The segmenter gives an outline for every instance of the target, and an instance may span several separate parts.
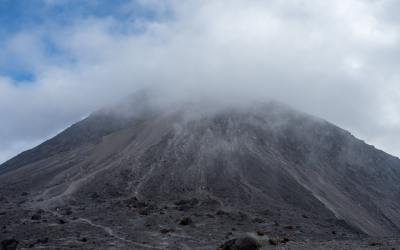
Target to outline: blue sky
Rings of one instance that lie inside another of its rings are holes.
[[[120,24],[119,27],[113,27],[113,32],[118,33],[124,33],[128,32],[139,33],[144,32],[140,28],[136,30],[129,30],[123,23],[130,22],[134,22],[135,20],[156,21],[171,15],[167,10],[163,13],[156,12],[154,9],[147,8],[135,1],[124,0],[102,1],[80,1],[76,0],[68,1],[47,1],[41,0],[37,1],[23,0],[0,0],[0,36],[6,39],[1,39],[4,43],[8,37],[27,31],[41,31],[40,43],[42,43],[44,52],[48,58],[55,58],[68,55],[52,41],[52,36],[48,34],[47,29],[65,29],[74,25],[81,20],[85,20],[90,18],[101,19],[111,18]],[[13,79],[15,84],[19,85],[19,82],[34,82],[35,78],[35,70],[28,66],[12,58],[8,58],[9,60],[1,60],[0,75]]]
[[[227,2],[208,0],[199,1],[171,0],[64,1],[60,0],[0,0],[0,163],[5,161],[55,135],[92,112],[146,86],[156,86],[174,99],[225,98],[246,98],[260,100],[275,99],[308,113],[321,117],[351,132],[357,137],[396,156],[400,156],[400,90],[400,39],[400,2],[396,0],[349,0],[345,1],[327,0],[269,0],[234,0]]]

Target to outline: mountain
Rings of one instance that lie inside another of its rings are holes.
[[[343,237],[392,236],[400,234],[400,160],[363,142],[344,130],[324,120],[304,113],[275,101],[263,103],[251,102],[241,105],[215,105],[208,103],[190,103],[183,105],[155,105],[157,97],[146,91],[139,91],[118,103],[97,111],[46,142],[13,158],[0,166],[0,190],[8,211],[20,210],[6,219],[0,216],[0,222],[19,229],[20,227],[9,222],[25,213],[31,216],[35,209],[44,209],[48,220],[64,216],[69,211],[78,217],[68,223],[68,232],[88,230],[100,243],[105,232],[116,237],[101,244],[125,244],[121,249],[132,247],[160,249],[210,249],[218,241],[235,236],[236,232],[225,235],[233,226],[239,232],[259,227],[274,235],[292,235],[298,239]],[[175,220],[188,215],[194,218],[194,226],[188,231],[182,231]],[[30,232],[35,235],[45,229],[31,222]],[[159,232],[161,227],[167,228],[174,237],[170,238]],[[68,237],[56,234],[51,237],[60,237],[71,244]],[[176,240],[176,236],[196,246]],[[96,249],[94,242],[88,249]],[[129,240],[129,236],[139,240]]]

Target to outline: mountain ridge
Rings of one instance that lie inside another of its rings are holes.
[[[253,103],[247,106],[227,106],[213,110],[212,105],[184,105],[162,110],[155,110],[144,105],[136,110],[152,110],[133,117],[134,124],[87,141],[77,147],[25,165],[0,175],[0,187],[6,197],[15,197],[16,193],[28,191],[35,193],[34,199],[42,200],[35,205],[46,209],[57,204],[76,202],[86,202],[89,196],[110,207],[115,200],[135,198],[169,206],[178,200],[189,200],[194,197],[206,204],[214,204],[231,213],[245,210],[258,215],[263,211],[278,211],[288,224],[298,221],[301,216],[313,218],[312,226],[326,235],[326,226],[319,226],[334,221],[353,234],[357,231],[373,236],[391,236],[400,234],[400,184],[400,160],[363,142],[344,130],[326,121],[273,101],[266,103]],[[95,115],[105,115],[104,111]]]

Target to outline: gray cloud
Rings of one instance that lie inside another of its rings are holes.
[[[399,8],[400,4],[395,1],[373,1],[351,0],[343,2],[330,0],[324,1],[249,1],[224,2],[216,1],[187,2],[183,1],[166,1],[165,5],[161,6],[152,1],[142,1],[143,7],[155,9],[158,16],[154,21],[137,20],[120,22],[110,17],[101,19],[93,17],[77,20],[73,26],[59,27],[52,24],[45,29],[25,31],[8,38],[0,52],[3,56],[0,65],[12,61],[26,65],[34,71],[36,78],[34,84],[13,85],[10,79],[0,77],[0,112],[2,119],[0,123],[0,163],[48,138],[93,111],[145,86],[154,86],[172,96],[182,98],[223,98],[232,100],[251,99],[261,100],[276,99],[303,111],[323,118],[351,132],[361,139],[399,157],[400,147],[393,142],[400,139],[399,127],[400,123],[400,61],[400,21],[394,10]],[[61,53],[56,55],[48,54],[42,40],[43,36],[50,39]]]

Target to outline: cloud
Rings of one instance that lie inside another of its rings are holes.
[[[400,59],[400,21],[392,9],[399,9],[400,4],[394,1],[349,0],[345,2],[312,0],[270,1],[205,1],[172,1],[137,1],[127,2],[115,7],[110,15],[77,15],[67,24],[48,19],[42,24],[29,30],[21,30],[7,37],[0,51],[0,67],[11,64],[35,73],[35,82],[28,84],[15,84],[12,80],[4,76],[0,82],[0,113],[4,119],[0,126],[1,136],[5,140],[0,146],[0,154],[8,157],[31,146],[28,142],[45,139],[93,111],[145,86],[151,85],[170,93],[191,99],[204,97],[227,98],[238,100],[243,98],[260,99],[274,98],[301,110],[323,118],[350,131],[358,137],[400,157],[400,147],[393,143],[393,138],[400,139],[396,129],[399,125],[400,109],[399,99]],[[56,1],[50,1],[48,5],[61,5]]]

